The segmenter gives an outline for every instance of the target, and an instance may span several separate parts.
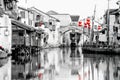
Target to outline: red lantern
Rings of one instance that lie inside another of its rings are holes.
[[[87,23],[84,23],[84,28],[87,28]]]
[[[87,25],[90,25],[90,18],[87,18]]]
[[[90,21],[90,18],[87,18],[87,21]]]
[[[88,29],[92,28],[90,27],[92,26],[88,25]]]
[[[78,24],[78,26],[82,26],[82,21],[79,21]]]
[[[101,26],[99,24],[98,29],[99,30],[101,30]]]

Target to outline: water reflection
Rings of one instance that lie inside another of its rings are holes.
[[[73,47],[69,48],[61,48],[45,49],[40,51],[39,54],[35,55],[29,55],[28,58],[22,58],[27,60],[27,59],[29,60],[23,63],[25,64],[19,63],[19,60],[22,61],[21,58],[16,59],[18,60],[12,66],[12,78],[14,79],[18,79],[22,80],[26,79],[39,80],[120,80],[120,64],[119,62],[120,58],[119,56],[97,55],[99,54],[95,55],[94,53],[94,55],[87,53],[89,54],[83,54],[82,51],[81,47]],[[25,57],[25,55],[23,56]]]

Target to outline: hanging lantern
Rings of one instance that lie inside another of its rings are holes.
[[[91,29],[91,25],[88,25],[88,29]]]
[[[101,30],[101,26],[99,24],[98,29],[99,30]]]
[[[82,21],[79,21],[78,24],[78,26],[82,26]]]
[[[87,23],[84,23],[84,28],[87,28]]]
[[[89,24],[90,26],[90,18],[86,18],[88,19],[86,21],[88,22],[86,22],[88,26]]]
[[[90,18],[87,18],[87,21],[90,21]]]

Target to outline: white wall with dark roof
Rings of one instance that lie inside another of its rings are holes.
[[[56,15],[50,15],[60,20],[60,26],[69,26],[71,22],[72,22],[69,14],[60,14]]]

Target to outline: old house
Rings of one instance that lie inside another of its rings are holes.
[[[58,43],[58,31],[57,30],[60,26],[59,27],[60,21],[56,18],[55,17],[48,15],[50,14],[47,14],[44,12],[34,7],[31,7],[33,8],[29,8],[33,11],[35,17],[34,18],[36,22],[35,23],[35,27],[37,28],[45,30],[44,31],[43,38],[44,36],[44,38],[41,43],[43,46],[46,46],[47,43],[49,46],[56,46]]]

